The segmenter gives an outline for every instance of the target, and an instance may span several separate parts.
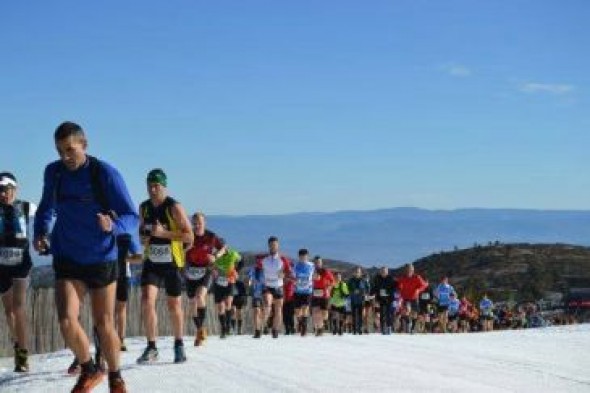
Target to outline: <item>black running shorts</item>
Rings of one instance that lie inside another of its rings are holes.
[[[265,294],[270,293],[275,300],[279,299],[283,299],[284,294],[283,293],[283,288],[281,287],[274,288],[270,287],[266,287],[263,292]]]
[[[152,285],[158,287],[165,287],[166,294],[171,297],[177,297],[181,295],[182,287],[182,279],[180,271],[176,265],[172,263],[154,263],[147,261],[144,264],[141,279],[141,286]]]
[[[309,294],[297,294],[297,292],[294,296],[294,305],[295,309],[298,309],[304,307],[309,307],[311,303],[311,295]]]
[[[208,291],[210,291],[212,283],[212,277],[211,273],[209,269],[207,269],[207,273],[202,277],[198,279],[194,280],[189,278],[185,275],[186,279],[186,292],[189,299],[194,298],[199,287],[204,287]]]
[[[117,281],[116,296],[116,300],[120,302],[126,302],[128,301],[129,293],[129,280],[127,276],[123,272],[119,277]]]
[[[74,280],[83,282],[89,289],[96,289],[105,287],[118,280],[118,264],[117,260],[94,264],[82,264],[76,263],[68,259],[59,257],[53,258],[53,268],[55,272],[55,280]]]
[[[311,304],[312,308],[319,308],[322,310],[328,310],[329,299],[320,297],[313,297],[311,301]]]
[[[4,266],[0,265],[0,294],[3,294],[8,291],[12,287],[14,279],[26,279],[29,275],[32,265],[31,263],[22,263],[15,266]]]
[[[240,310],[246,305],[247,297],[245,296],[235,296],[233,300],[233,306]]]
[[[227,299],[229,297],[233,295],[233,290],[234,284],[231,284],[231,283],[226,286],[221,286],[217,284],[214,284],[213,287],[214,300],[216,304],[220,303]]]

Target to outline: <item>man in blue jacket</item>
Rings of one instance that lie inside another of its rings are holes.
[[[51,163],[45,168],[42,198],[35,216],[34,232],[35,236],[34,247],[39,253],[52,253],[55,276],[55,298],[61,332],[67,345],[81,362],[82,372],[72,392],[87,392],[102,381],[103,375],[93,362],[89,350],[89,340],[78,320],[80,306],[86,293],[90,294],[93,319],[98,332],[108,366],[110,392],[127,392],[119,368],[120,342],[114,326],[114,314],[116,287],[118,273],[116,237],[121,234],[137,232],[138,216],[124,181],[118,171],[108,164],[86,154],[87,144],[85,133],[79,125],[71,122],[64,122],[55,130],[54,139],[60,160]],[[50,235],[49,228],[54,216],[55,221]]]

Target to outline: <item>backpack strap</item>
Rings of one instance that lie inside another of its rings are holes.
[[[112,213],[109,208],[108,197],[107,199],[106,189],[102,183],[101,176],[103,168],[98,159],[92,156],[87,156],[89,162],[90,178],[92,191],[94,199],[100,206],[101,212],[106,213]],[[64,168],[63,164],[60,161],[54,173],[54,187],[53,192],[54,204],[62,200],[61,190],[62,180],[62,175]]]

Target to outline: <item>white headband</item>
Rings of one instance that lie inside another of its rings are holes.
[[[16,188],[17,184],[14,180],[8,177],[4,177],[0,179],[0,186],[11,186]]]

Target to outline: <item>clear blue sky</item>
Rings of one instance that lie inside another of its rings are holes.
[[[535,0],[475,1],[159,1],[61,2],[7,2],[0,7],[0,133],[2,144],[1,169],[14,171],[21,183],[21,198],[39,200],[44,164],[57,157],[51,136],[62,120],[78,121],[88,132],[91,152],[120,168],[137,203],[146,198],[144,179],[149,168],[162,167],[169,175],[169,191],[191,211],[197,209],[216,214],[276,213],[413,206],[435,209],[470,207],[502,207],[556,209],[590,209],[590,97],[590,1],[582,0],[564,2]]]

